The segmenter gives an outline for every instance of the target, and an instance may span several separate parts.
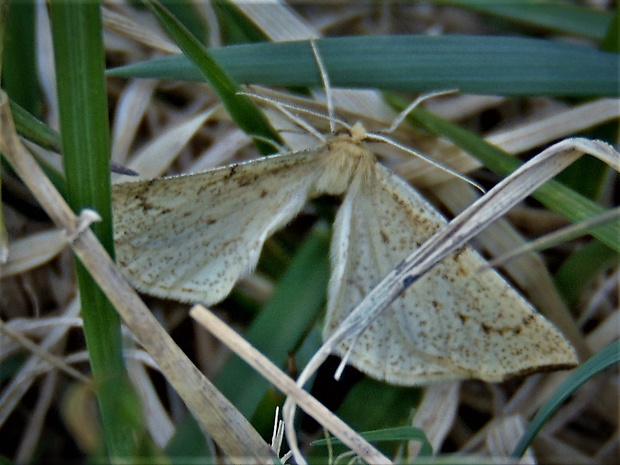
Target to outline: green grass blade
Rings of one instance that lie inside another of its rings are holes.
[[[536,30],[545,29],[550,31],[579,36],[597,40],[602,40],[612,19],[612,15],[607,12],[597,10],[572,3],[562,1],[544,0],[518,0],[504,1],[472,0],[437,0],[433,3],[462,7],[469,10],[504,19],[535,28]]]
[[[3,62],[2,71],[2,87],[12,99],[32,113],[39,114],[43,108],[42,94],[39,83],[36,70],[35,37],[34,31],[35,25],[35,2],[5,2],[4,8],[8,8],[8,18],[4,19],[0,18],[4,30],[0,37],[0,42],[4,42],[4,49],[0,55]],[[1,38],[6,33],[6,39]]]
[[[613,52],[620,52],[620,7],[617,7],[611,23],[601,44],[601,49],[606,51]]]
[[[242,13],[238,9],[231,1],[221,0],[212,4],[217,16],[221,31],[222,42],[228,44],[254,42],[261,42],[267,40],[267,37]]]
[[[377,442],[410,441],[419,441],[422,445],[420,456],[430,456],[432,453],[432,447],[424,431],[420,428],[409,426],[397,427],[371,431],[359,432],[360,436],[369,441]],[[323,445],[327,445],[329,440],[322,439],[311,442],[314,446]],[[333,444],[342,444],[338,438],[331,437],[329,441]]]
[[[10,100],[9,102],[15,125],[18,134],[45,149],[61,153],[61,142],[60,135],[54,130],[47,125],[36,118],[18,104]],[[64,173],[60,172],[46,160],[40,157],[36,158],[47,176],[63,196],[67,197],[67,191]],[[36,157],[36,151],[33,151]]]
[[[194,0],[161,0],[162,6],[168,10],[189,32],[193,36],[197,38],[201,43],[206,41],[208,37],[208,27],[203,15],[201,15]]]
[[[99,2],[50,2],[50,10],[57,77],[62,141],[69,201],[73,209],[78,212],[85,207],[96,209],[103,220],[94,225],[93,229],[106,249],[113,255],[110,188],[108,117],[104,70],[104,56]],[[131,390],[123,364],[120,320],[116,312],[83,266],[76,262],[85,336],[101,414],[108,459],[117,462],[119,458],[131,457],[144,438],[137,398]]]
[[[282,143],[279,135],[271,126],[267,120],[250,99],[242,95],[237,95],[240,90],[238,85],[211,55],[205,47],[167,10],[156,0],[144,0],[148,5],[186,56],[200,71],[201,75],[211,86],[218,95],[227,110],[235,122],[248,134]],[[264,142],[257,141],[257,146],[263,154],[273,153],[273,146]]]
[[[61,152],[61,142],[59,134],[47,125],[39,120],[13,100],[10,100],[10,106],[17,132],[22,136],[45,149],[57,152]]]
[[[513,37],[466,36],[438,36],[406,35],[325,38],[317,41],[333,86],[418,92],[457,88],[463,93],[515,95],[581,96],[617,96],[620,92],[618,85],[619,71],[617,54],[604,52],[578,45],[547,40]],[[248,44],[224,47],[210,51],[213,58],[235,81],[248,83],[284,86],[321,86],[320,77],[308,41]],[[198,70],[183,56],[173,56],[114,69],[107,72],[114,76],[194,80],[205,80]]]
[[[324,306],[326,291],[329,279],[329,249],[330,235],[324,227],[315,228],[298,251],[281,279],[272,297],[261,310],[244,336],[249,341],[272,361],[280,366],[284,364],[289,351],[295,346]],[[270,384],[260,375],[239,358],[232,358],[216,378],[216,385],[235,405],[243,415],[250,419]],[[245,381],[242,389],[239,384],[240,379]]]
[[[557,390],[554,395],[540,410],[531,422],[527,430],[513,451],[512,456],[516,458],[521,457],[529,446],[531,442],[546,422],[557,410],[564,401],[575,391],[586,382],[605,369],[619,362],[620,362],[620,341],[616,341],[597,353],[572,373]]]
[[[554,281],[558,289],[567,305],[572,308],[578,301],[578,300],[597,277],[601,276],[607,271],[620,264],[620,254],[616,251],[597,241],[593,241],[576,251],[561,264],[554,276]]]

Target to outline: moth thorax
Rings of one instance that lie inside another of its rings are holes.
[[[338,136],[327,141],[326,148],[324,155],[325,168],[317,182],[316,187],[317,191],[325,194],[334,195],[340,195],[347,191],[351,183],[354,176],[359,172],[369,172],[376,161],[374,154],[359,140],[354,139],[351,135],[345,136]]]

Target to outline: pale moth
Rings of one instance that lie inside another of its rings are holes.
[[[127,278],[138,290],[158,297],[212,305],[226,298],[239,278],[254,270],[265,240],[297,215],[308,200],[324,195],[343,196],[335,221],[331,246],[331,276],[323,334],[324,340],[379,281],[446,222],[439,212],[406,182],[381,165],[365,144],[366,139],[376,139],[358,123],[345,134],[331,136],[317,149],[280,154],[192,174],[113,185],[114,222],[117,261]],[[374,378],[401,385],[420,385],[435,381],[468,378],[497,382],[511,376],[539,371],[572,367],[578,362],[573,348],[557,329],[541,316],[494,270],[479,272],[485,261],[478,253],[467,247],[447,257],[407,290],[364,331],[351,348],[346,341],[335,350],[341,357],[348,353],[350,363]]]

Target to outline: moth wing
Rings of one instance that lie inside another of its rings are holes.
[[[276,155],[199,173],[113,185],[113,205],[117,262],[129,280],[138,290],[156,296],[183,301],[212,304],[224,299],[240,277],[254,269],[266,238],[297,215],[307,200],[321,163],[318,151]]]
[[[447,257],[407,290],[368,327],[354,344],[349,362],[372,377],[403,385],[419,385],[435,381],[464,378],[476,378],[489,381],[499,381],[509,376],[543,369],[575,366],[576,353],[562,335],[540,315],[495,271],[477,272],[485,260],[474,251],[467,247]],[[447,221],[410,186],[377,163],[368,173],[355,177],[338,213],[332,243],[332,272],[324,337],[328,337],[337,326],[379,281]],[[343,357],[352,342],[352,337],[337,348],[336,352]]]

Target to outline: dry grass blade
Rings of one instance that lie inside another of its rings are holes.
[[[602,99],[592,102],[588,102],[572,108],[543,115],[486,136],[485,140],[507,152],[515,155],[544,146],[560,139],[618,118],[618,107],[620,103],[619,99]],[[436,140],[431,147],[434,155],[440,159],[447,158],[450,162],[450,166],[464,173],[469,173],[481,167],[481,163],[462,150]],[[427,176],[433,168],[414,158],[397,166],[397,172],[402,176],[418,185],[420,180]],[[446,174],[435,169],[432,175],[432,185],[438,184],[449,179]],[[443,202],[455,196],[453,192],[447,196],[439,195]],[[458,96],[464,98],[469,96]]]
[[[74,214],[18,139],[14,129],[6,95],[1,93],[0,101],[0,147],[13,167],[57,225],[65,228],[69,237],[75,237],[71,247],[120,313],[124,321],[145,348],[159,364],[160,368],[196,417],[229,457],[260,463],[270,459],[272,451],[248,422],[200,372],[174,342],[118,271],[110,258],[90,230],[82,230],[83,224]]]
[[[569,135],[577,133],[605,122],[618,119],[619,99],[601,99],[592,102],[588,102],[570,109],[550,115],[492,135],[487,137],[487,141],[492,143],[511,153],[520,153]]]
[[[486,439],[486,446],[493,457],[508,457],[515,446],[518,440],[523,434],[525,430],[524,422],[522,418],[518,416],[509,416],[498,422],[490,432]],[[519,465],[536,465],[536,461],[531,451],[528,451],[520,460],[516,461]]]
[[[4,321],[0,320],[0,332],[13,339],[28,350],[53,366],[73,377],[85,383],[90,383],[89,379],[57,357],[51,354],[44,348],[36,344],[23,335],[9,327]]]
[[[251,2],[235,0],[232,2],[266,35],[273,41],[282,41],[294,39],[300,40],[317,38],[319,35],[316,30],[298,15],[287,5],[283,2]],[[266,4],[270,7],[265,8]]]
[[[105,27],[129,39],[134,40],[151,48],[168,53],[180,53],[179,49],[174,43],[170,42],[164,34],[155,34],[151,28],[147,29],[144,25],[138,24],[124,15],[114,11],[107,6],[102,9],[102,18]]]
[[[9,250],[8,259],[4,264],[0,264],[0,279],[15,275],[40,265],[50,260],[60,252],[67,244],[67,239],[63,230],[52,230],[34,234],[28,237],[16,241],[11,244]]]
[[[111,152],[113,161],[122,165],[126,164],[131,147],[139,130],[141,122],[147,113],[149,107],[153,104],[152,100],[157,84],[157,80],[134,80],[128,84],[118,97],[118,101],[114,116],[111,141],[112,143]]]
[[[439,383],[428,387],[425,391],[422,401],[418,407],[414,418],[413,425],[422,429],[426,434],[428,439],[434,450],[438,450],[443,442],[452,426],[459,404],[459,394],[461,381],[451,382]],[[414,457],[420,452],[421,446],[419,442],[410,442],[409,447],[409,456]]]
[[[207,119],[212,115],[216,108],[213,108],[195,115],[189,115],[173,125],[172,127],[163,129],[161,135],[153,140],[134,157],[127,167],[141,174],[139,178],[131,177],[130,180],[141,179],[148,179],[160,176],[167,170],[180,151],[204,124]]]
[[[0,399],[0,425],[3,425],[8,417],[13,411],[22,397],[34,382],[35,378],[33,374],[39,370],[40,361],[39,357],[32,356],[22,367],[17,374],[3,390]],[[47,333],[39,345],[42,350],[49,350],[57,345],[66,335],[67,331],[67,327],[56,327]],[[79,311],[79,306],[77,300],[74,300],[64,311],[65,316],[69,318],[76,317]]]
[[[562,242],[567,241],[588,233],[592,229],[599,225],[607,223],[620,217],[620,207],[616,207],[580,223],[571,225],[560,229],[530,242],[510,252],[490,260],[484,268],[501,266],[510,260],[526,253],[554,246]]]
[[[290,398],[306,412],[337,437],[361,458],[370,464],[381,464],[390,463],[389,459],[382,454],[336,416],[304,390],[299,388],[296,383],[227,325],[204,307],[200,305],[195,305],[190,312],[191,316],[267,379]],[[293,424],[285,422],[285,430],[289,431],[293,430]],[[297,464],[305,463],[304,457],[296,456]]]

